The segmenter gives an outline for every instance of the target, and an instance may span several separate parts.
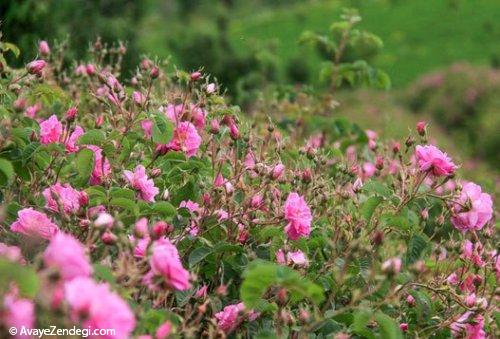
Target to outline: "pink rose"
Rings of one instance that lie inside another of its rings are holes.
[[[50,54],[50,49],[49,45],[46,40],[41,40],[38,45],[38,53],[39,51],[40,55],[47,56]]]
[[[71,153],[75,152],[79,150],[79,146],[76,144],[78,140],[84,133],[84,132],[83,128],[77,125],[74,130],[69,137],[65,144],[65,145],[67,152]]]
[[[215,318],[217,319],[217,324],[220,329],[226,333],[232,332],[239,324],[241,320],[239,317],[240,313],[244,311],[245,308],[243,303],[237,303],[239,304],[228,305],[221,311],[215,314]]]
[[[141,120],[141,126],[144,132],[145,137],[147,138],[151,138],[152,136],[153,121],[152,121],[148,119],[143,119],[145,120]]]
[[[15,246],[10,246],[3,243],[0,243],[0,256],[5,258],[11,261],[20,263],[24,263],[24,259],[22,255],[21,250],[19,247]]]
[[[164,238],[158,240],[153,243],[150,261],[151,270],[149,274],[155,276],[162,276],[168,286],[176,290],[187,290],[192,286],[189,282],[189,272],[183,268],[177,249],[168,239]]]
[[[92,174],[90,178],[90,185],[100,185],[103,181],[111,172],[109,161],[105,157],[103,162],[102,150],[100,147],[93,145],[87,145],[86,147],[94,152],[94,168]]]
[[[34,60],[26,65],[26,70],[27,68],[28,73],[39,76],[41,76],[44,68],[45,68],[46,64],[47,63],[43,60]]]
[[[155,202],[155,196],[159,193],[159,189],[154,185],[154,180],[147,178],[145,167],[141,165],[139,165],[135,168],[134,172],[126,170],[124,172],[124,177],[128,182],[135,190],[139,191],[140,198],[146,201],[151,202]]]
[[[302,267],[306,267],[310,264],[309,263],[307,258],[303,252],[299,250],[296,251],[287,253],[287,260],[289,264],[298,265],[296,266]]]
[[[436,147],[432,145],[422,146],[417,144],[415,154],[418,165],[421,171],[425,172],[429,172],[436,176],[448,176],[454,173],[457,167],[451,160],[446,153],[444,153]]]
[[[309,208],[304,198],[300,196],[297,193],[293,192],[288,195],[288,196],[284,206],[285,219],[290,223],[285,227],[285,231],[291,240],[296,240],[302,237],[308,237],[310,233],[311,229],[312,216]]]
[[[165,321],[156,331],[156,339],[167,339],[169,336],[172,329],[172,326],[170,322],[169,321]]]
[[[467,311],[462,315],[454,322],[450,326],[450,328],[454,337],[463,337],[467,339],[486,339],[486,334],[483,328],[484,326],[484,319],[482,315],[478,315],[471,319],[470,319],[474,312]]]
[[[29,299],[19,298],[15,292],[10,292],[4,296],[4,311],[0,319],[0,323],[4,324],[6,329],[7,328],[15,327],[18,331],[17,335],[14,335],[13,338],[31,338],[27,335],[21,335],[20,331],[23,326],[29,329],[33,328],[35,324],[35,307],[33,302]]]
[[[202,140],[193,124],[189,122],[182,122],[175,128],[173,138],[167,145],[168,148],[175,151],[181,151],[185,153],[188,157],[194,156],[197,152],[201,144]]]
[[[463,232],[470,230],[481,230],[491,219],[493,214],[492,201],[491,197],[488,193],[483,193],[480,186],[470,182],[463,186],[460,197],[457,202],[453,207],[454,214],[451,218],[451,221],[454,227]]]
[[[272,170],[271,176],[274,180],[278,180],[283,174],[285,170],[285,166],[281,163],[276,164]]]
[[[397,274],[400,272],[402,264],[402,260],[398,257],[394,257],[389,259],[382,263],[381,267],[384,272],[393,274]]]
[[[32,208],[26,208],[18,211],[18,218],[10,227],[13,232],[15,232],[34,237],[39,237],[48,240],[52,238],[59,230],[58,226],[49,219],[46,214],[37,211]]]
[[[45,207],[55,212],[59,212],[59,207],[58,200],[65,213],[77,213],[85,199],[86,195],[85,192],[81,192],[72,188],[70,184],[67,183],[63,185],[59,183],[56,183],[43,191],[43,195],[46,201]]]
[[[78,277],[65,284],[65,297],[70,309],[71,318],[76,322],[81,322],[82,328],[86,328],[91,327],[95,329],[114,329],[116,333],[112,336],[108,336],[108,338],[124,339],[130,337],[131,333],[135,327],[135,317],[128,304],[117,294],[109,289],[109,285],[102,283],[98,284],[91,279],[86,277]]]
[[[56,115],[52,115],[51,117],[45,120],[40,123],[40,140],[42,144],[58,143],[61,137],[63,129],[62,124],[58,119]]]
[[[59,231],[51,240],[49,245],[45,250],[43,258],[45,266],[56,268],[60,273],[63,280],[68,281],[78,277],[89,277],[92,273],[92,267],[86,254],[83,246],[77,239],[70,235]]]

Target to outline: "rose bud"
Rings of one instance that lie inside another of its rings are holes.
[[[373,245],[378,246],[383,243],[384,237],[384,232],[379,230],[375,231],[372,237],[371,241]]]
[[[16,112],[20,112],[24,110],[26,106],[26,99],[24,98],[18,98],[13,102],[13,106]]]
[[[240,138],[240,133],[238,128],[235,123],[233,123],[229,125],[231,139],[236,140]]]
[[[210,206],[211,204],[211,197],[210,193],[207,193],[207,192],[203,194],[203,202],[205,206]]]
[[[116,235],[109,231],[107,231],[102,234],[101,239],[102,240],[104,244],[109,245],[116,243],[117,239],[118,239]]]
[[[375,166],[378,170],[382,170],[384,166],[384,161],[383,157],[379,156],[376,157],[376,162]]]
[[[151,233],[152,238],[157,239],[162,237],[163,236],[168,234],[173,231],[173,226],[169,224],[164,221],[158,221],[153,225],[152,230],[152,235]]]
[[[282,305],[286,304],[287,298],[287,290],[284,288],[280,288],[277,293],[277,297],[278,303],[280,303]]]
[[[152,62],[148,59],[144,59],[142,60],[141,60],[140,64],[140,68],[146,70],[150,69],[152,65]]]
[[[89,198],[86,192],[81,190],[79,198],[79,203],[81,206],[85,206],[88,205],[89,201]]]
[[[285,170],[285,166],[281,163],[277,163],[279,164],[275,165],[272,171],[271,175],[272,179],[277,180],[282,176]]]
[[[108,228],[112,227],[113,223],[114,223],[114,219],[110,214],[103,212],[101,213],[100,213],[94,222],[94,225],[97,227],[103,227]]]
[[[401,323],[399,326],[402,331],[405,332],[408,330],[408,324],[406,323]]]
[[[424,208],[420,213],[421,217],[423,220],[427,220],[429,217],[429,213],[427,208]]]
[[[26,70],[27,68],[28,73],[39,76],[42,76],[42,72],[46,65],[46,62],[43,60],[34,60],[26,65]]]
[[[307,169],[303,170],[301,178],[304,183],[310,183],[312,180],[312,173],[310,169]]]
[[[207,85],[206,90],[207,94],[212,94],[214,93],[216,89],[216,85],[213,83],[211,83]]]
[[[406,302],[407,302],[409,306],[414,306],[415,304],[415,299],[412,295],[408,295],[406,298]]]
[[[400,272],[402,264],[402,260],[398,257],[394,257],[389,259],[384,262],[383,262],[381,267],[383,271],[387,274],[392,275],[398,274]]]
[[[302,323],[306,323],[309,322],[310,318],[310,314],[307,310],[303,309],[300,309],[299,312],[299,318]]]
[[[104,117],[105,116],[101,115],[97,117],[95,122],[95,126],[98,127],[100,127],[104,122]]]
[[[169,150],[169,148],[167,144],[158,144],[155,150],[156,154],[161,155],[165,155]]]
[[[39,42],[38,48],[38,52],[43,56],[48,56],[50,53],[50,48],[47,42],[48,41],[43,40]]]
[[[215,291],[217,295],[222,296],[228,295],[227,294],[227,285],[221,284],[221,285],[217,287],[216,291]]]
[[[218,134],[220,130],[220,125],[218,120],[217,119],[213,119],[210,124],[211,125],[210,132],[210,133],[214,134]]]
[[[412,146],[415,142],[415,141],[412,136],[408,136],[408,137],[405,142],[405,144],[408,148]]]
[[[417,123],[416,127],[417,131],[420,136],[424,136],[426,134],[426,130],[427,124],[425,121],[421,121]]]
[[[196,81],[200,79],[202,75],[202,73],[198,71],[191,73],[190,76],[191,81]]]
[[[165,189],[162,195],[162,200],[169,200],[170,196],[170,193],[168,189]]]
[[[135,104],[140,105],[144,105],[146,98],[142,93],[138,91],[134,91],[132,94],[132,98]]]
[[[154,79],[158,78],[160,73],[159,68],[156,66],[155,66],[151,69],[150,74],[151,78]]]
[[[67,121],[73,121],[75,118],[78,112],[77,108],[76,107],[72,107],[68,109],[65,114],[65,117]]]
[[[151,171],[151,177],[155,178],[156,177],[160,176],[162,174],[162,170],[159,168],[153,168]]]
[[[392,146],[392,150],[394,154],[395,154],[399,153],[401,148],[401,144],[398,142],[394,142]]]
[[[93,64],[87,64],[85,68],[87,75],[89,75],[89,76],[94,74],[95,72],[95,68]]]

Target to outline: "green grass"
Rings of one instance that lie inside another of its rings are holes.
[[[358,8],[363,18],[360,27],[379,35],[385,42],[384,50],[375,63],[388,72],[396,88],[406,85],[420,75],[459,60],[466,60],[473,63],[486,64],[491,62],[492,56],[500,57],[500,22],[497,17],[500,12],[500,0],[404,0],[382,1],[369,0],[361,1],[344,1],[322,1],[303,3],[271,10],[267,9],[253,13],[241,13],[232,22],[230,33],[234,44],[239,48],[243,48],[247,45],[271,40],[275,42],[277,54],[283,62],[301,54],[315,70],[319,69],[318,60],[311,51],[297,45],[296,41],[302,31],[307,30],[325,32],[331,23],[339,19],[341,8],[345,6]]]

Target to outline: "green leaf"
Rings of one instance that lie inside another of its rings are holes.
[[[40,149],[41,145],[39,142],[33,142],[29,144],[23,149],[22,156],[22,164],[24,165],[32,158],[35,153]]]
[[[175,216],[177,211],[173,205],[166,201],[161,201],[153,204],[152,209],[153,212],[160,214],[165,217],[170,217]]]
[[[134,200],[136,195],[135,191],[125,188],[113,187],[110,190],[110,197],[113,198],[125,198],[130,200]]]
[[[78,181],[79,185],[83,185],[88,182],[89,179],[94,167],[94,153],[91,149],[84,148],[79,151],[76,156],[76,167],[78,174]]]
[[[371,320],[373,314],[370,309],[358,309],[354,314],[352,326],[352,331],[357,334],[369,339],[375,338],[374,333],[373,335],[372,330],[368,329],[367,325]]]
[[[395,320],[390,317],[382,312],[378,311],[375,315],[375,319],[379,325],[380,337],[386,339],[402,339],[403,337],[402,333],[398,325]]]
[[[427,247],[428,243],[424,236],[419,235],[415,234],[417,235],[413,235],[408,244],[405,259],[407,265],[413,264],[414,263],[418,260],[419,260],[421,256]]]
[[[105,134],[100,130],[89,130],[79,138],[77,143],[80,145],[96,145],[98,146],[105,142]]]
[[[125,198],[115,198],[110,201],[110,205],[122,208],[127,210],[131,212],[135,215],[139,213],[139,209],[135,202],[135,201]]]
[[[14,262],[12,262],[4,258],[0,258],[0,295],[2,295],[9,290],[12,282],[15,282],[22,295],[32,298],[37,294],[39,287],[39,282],[35,272],[30,266],[24,266]]]
[[[154,114],[153,119],[152,138],[153,142],[160,144],[166,144],[172,139],[173,135],[173,126],[172,122],[165,117],[165,115],[160,113],[161,114]]]
[[[274,286],[280,286],[285,288],[290,292],[292,302],[296,302],[301,300],[307,298],[318,304],[324,299],[323,289],[291,268],[262,260],[257,260],[249,264],[244,276],[245,277],[240,289],[240,296],[245,305],[250,309],[255,307],[261,302],[262,297],[269,287]]]
[[[362,190],[367,193],[375,193],[387,198],[391,196],[392,194],[391,190],[385,185],[379,182],[371,180],[372,181],[369,181],[363,185]]]
[[[15,58],[18,58],[20,54],[20,50],[15,44],[7,42],[1,42],[1,47],[2,51],[6,52],[7,51],[11,51],[15,56]]]
[[[206,247],[198,247],[191,252],[188,260],[190,268],[194,267],[197,264],[213,252],[212,248]]]
[[[116,280],[110,268],[101,264],[94,264],[93,267],[94,275],[97,280],[101,280],[109,283],[113,286],[116,286]]]
[[[2,158],[0,158],[0,186],[4,186],[9,183],[12,179],[14,175],[14,169],[12,164],[9,160]]]
[[[366,200],[361,207],[361,213],[363,217],[366,221],[370,221],[371,218],[374,212],[377,207],[383,200],[383,198],[378,196],[373,196]]]

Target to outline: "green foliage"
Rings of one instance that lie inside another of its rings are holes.
[[[172,139],[173,133],[173,126],[172,122],[167,119],[163,114],[154,114],[153,120],[154,124],[152,130],[152,138],[153,142],[160,144],[166,144]]]
[[[93,170],[94,166],[94,154],[92,150],[85,148],[80,150],[77,154],[75,158],[76,162],[76,167],[78,175],[77,181],[79,185],[83,185],[87,183]]]
[[[23,266],[17,263],[12,262],[4,258],[0,258],[0,295],[4,295],[11,287],[13,281],[19,289],[22,296],[33,298],[37,294],[39,287],[39,283],[38,278],[34,269],[30,267]]]
[[[295,271],[285,266],[259,260],[250,263],[244,276],[244,280],[240,290],[240,297],[247,307],[252,308],[259,308],[266,303],[263,296],[267,289],[273,286],[285,287],[290,292],[291,296],[292,302],[297,302],[302,299],[307,298],[318,304],[324,299],[322,288],[306,278],[302,277]]]

